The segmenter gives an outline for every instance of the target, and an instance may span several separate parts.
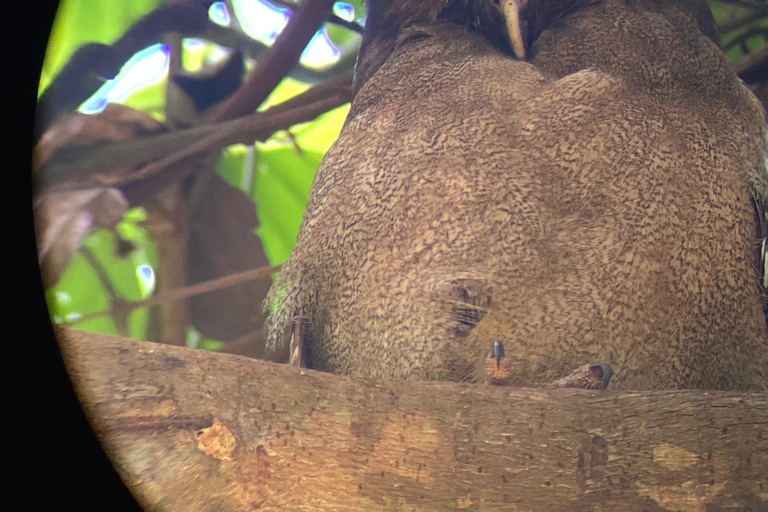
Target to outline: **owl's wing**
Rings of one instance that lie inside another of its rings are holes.
[[[752,203],[754,208],[757,230],[758,244],[756,258],[756,266],[759,277],[758,285],[760,290],[763,311],[766,316],[766,324],[768,327],[768,261],[766,257],[766,246],[768,243],[768,214],[766,207],[768,204],[768,197],[765,197],[758,193],[752,193]]]

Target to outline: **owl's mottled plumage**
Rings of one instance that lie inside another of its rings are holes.
[[[762,106],[729,69],[724,56],[701,29],[708,19],[703,1],[606,0],[578,3],[580,8],[563,16],[546,12],[559,2],[542,2],[536,19],[547,21],[530,48],[531,63],[516,61],[489,40],[496,29],[457,21],[456,13],[473,2],[441,2],[450,5],[412,18],[387,32],[394,39],[374,51],[361,50],[362,79],[345,126],[317,172],[296,248],[272,289],[271,337],[277,341],[294,324],[305,344],[304,358],[311,368],[382,378],[484,380],[490,343],[503,340],[513,385],[544,385],[586,364],[609,363],[614,372],[611,388],[676,388],[765,389],[768,370],[768,340],[755,258],[759,239],[753,203],[766,197]],[[371,3],[371,16],[392,2]],[[408,9],[410,0],[398,0],[397,9]],[[470,12],[488,12],[488,6],[472,6]],[[369,50],[377,41],[366,35]],[[390,25],[400,19],[390,12]]]

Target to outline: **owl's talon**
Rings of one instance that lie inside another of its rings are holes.
[[[303,368],[307,367],[304,355],[302,324],[300,320],[294,320],[291,329],[289,351],[289,366]]]
[[[492,348],[492,356],[496,362],[496,368],[499,369],[501,364],[501,361],[505,356],[503,343],[498,340],[493,343]]]
[[[596,364],[592,365],[588,364],[580,367],[567,376],[553,382],[546,387],[551,388],[568,388],[591,389],[605,389],[609,383],[613,373],[612,367],[607,364]]]
[[[508,385],[511,374],[511,367],[505,356],[503,341],[497,340],[492,343],[491,351],[487,359],[486,372],[487,382],[492,385]]]

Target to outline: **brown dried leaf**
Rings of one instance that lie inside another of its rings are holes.
[[[216,175],[208,181],[196,202],[196,206],[191,213],[189,253],[188,259],[189,283],[193,284],[263,266],[268,264],[260,239],[254,233],[258,225],[254,202],[241,191],[229,185]],[[241,352],[253,357],[261,357],[264,351],[264,340],[261,332],[264,316],[261,305],[272,282],[268,278],[240,284],[194,297],[190,301],[190,322],[205,336],[224,341],[232,340],[253,333],[259,334],[251,340],[251,350]]]
[[[128,208],[129,204],[118,189],[94,188],[92,189],[44,193],[35,198],[33,206],[39,259],[45,286],[50,287],[56,283],[74,255],[80,247],[83,237],[95,228],[113,229]]]

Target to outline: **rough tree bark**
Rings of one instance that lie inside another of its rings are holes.
[[[379,510],[438,511],[458,510],[683,511],[768,510],[768,394],[694,391],[638,392],[520,389],[439,382],[388,382],[332,375],[228,355],[60,329],[57,333],[67,366],[93,428],[127,484],[147,510],[179,511],[312,510],[356,511]]]

